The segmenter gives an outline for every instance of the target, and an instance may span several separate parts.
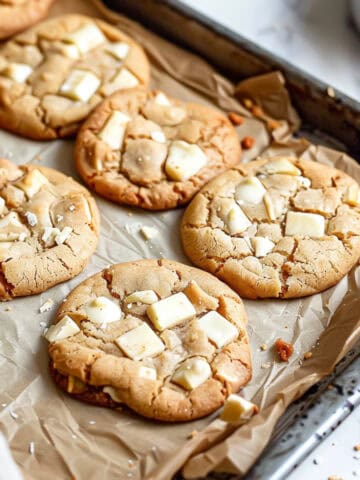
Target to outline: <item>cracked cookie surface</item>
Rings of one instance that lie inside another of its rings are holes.
[[[148,61],[141,47],[118,29],[100,20],[84,16],[71,14],[46,21],[9,40],[0,49],[0,126],[15,133],[35,139],[42,140],[69,136],[75,133],[82,122],[99,102],[116,90],[148,84],[150,74]]]
[[[54,0],[0,0],[0,39],[3,39],[22,31],[28,28],[44,18],[47,14],[50,7]]]
[[[228,284],[242,296],[249,298],[283,298],[300,297],[320,292],[337,283],[357,263],[360,253],[360,203],[359,186],[351,177],[336,169],[320,163],[301,159],[282,157],[275,157],[268,159],[261,159],[239,166],[224,173],[204,187],[189,205],[183,217],[181,231],[183,246],[186,254],[196,265],[213,273]]]
[[[192,197],[205,183],[218,174],[240,161],[241,147],[235,130],[227,118],[217,111],[202,105],[178,101],[158,91],[147,91],[141,87],[127,91],[118,92],[107,99],[91,114],[79,131],[75,151],[75,158],[78,170],[86,183],[99,194],[113,201],[152,210],[168,209],[187,203]]]
[[[6,160],[0,158],[0,299],[7,300],[16,297],[40,293],[57,284],[75,276],[82,271],[96,247],[99,231],[99,215],[95,202],[87,190],[72,179],[53,169],[31,165],[17,166]]]
[[[50,371],[56,383],[71,395],[81,400],[103,406],[114,407],[124,404],[143,416],[164,421],[187,421],[207,415],[221,406],[228,395],[238,390],[251,379],[251,363],[246,324],[246,314],[241,300],[235,292],[211,275],[198,269],[167,260],[142,260],[111,266],[83,282],[71,292],[58,311],[56,321],[46,334],[49,341]]]

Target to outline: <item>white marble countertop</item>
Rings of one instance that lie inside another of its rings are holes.
[[[285,59],[337,89],[360,101],[360,36],[350,24],[348,9],[348,2],[344,0],[270,0],[253,0],[249,1],[239,0],[181,0],[185,3],[239,33],[263,47]]]

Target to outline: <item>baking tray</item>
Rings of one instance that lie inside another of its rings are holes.
[[[236,83],[243,79],[275,70],[281,71],[286,80],[286,85],[292,101],[302,120],[302,127],[298,134],[307,137],[310,141],[346,151],[360,162],[360,103],[340,92],[336,91],[328,85],[246,39],[240,35],[177,0],[104,0],[105,5],[140,22],[149,29],[184,48],[200,55],[230,80]],[[266,454],[300,415],[315,402],[331,382],[345,370],[351,368],[352,361],[360,356],[360,345],[356,346],[339,363],[332,374],[313,386],[303,397],[292,404],[277,424],[270,443],[262,457],[261,463],[266,462]],[[266,468],[266,477],[279,480],[285,478],[298,463],[317,446],[321,440],[316,430],[308,432],[307,449],[292,449],[284,459],[282,467]],[[350,413],[352,399],[344,398],[334,406],[334,415],[344,415]],[[327,431],[322,431],[322,439],[333,429],[329,412]],[[239,478],[235,476],[213,474],[207,478]],[[265,477],[255,474],[253,470],[246,476],[252,479]],[[335,422],[339,424],[338,417]]]

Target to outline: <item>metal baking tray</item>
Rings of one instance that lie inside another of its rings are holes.
[[[178,45],[200,55],[231,81],[236,83],[243,79],[275,70],[281,71],[286,80],[286,85],[294,105],[302,120],[302,127],[298,134],[306,137],[313,142],[325,145],[345,151],[360,162],[360,103],[340,92],[330,89],[328,85],[213,20],[177,0],[104,0],[106,6],[140,22],[149,29]],[[262,479],[281,480],[286,478],[291,471],[307,455],[332,431],[360,400],[346,395],[333,402],[331,415],[320,426],[306,429],[303,442],[307,447],[291,449],[282,459],[281,465],[271,460],[271,449],[278,444],[297,418],[304,414],[306,410],[318,400],[330,383],[343,381],[344,371],[350,371],[360,384],[358,369],[360,350],[360,343],[340,361],[333,373],[314,386],[300,399],[293,403],[279,421],[273,433],[272,439],[261,459],[246,476],[249,480]],[[208,479],[234,479],[239,478],[233,475],[211,474]]]

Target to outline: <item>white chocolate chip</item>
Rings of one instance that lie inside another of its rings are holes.
[[[230,208],[227,214],[225,222],[228,230],[231,235],[241,233],[251,226],[252,224],[239,205],[234,202]]]
[[[155,369],[153,368],[142,366],[140,366],[138,374],[139,374],[139,377],[144,378],[150,379],[152,380],[156,380],[157,376],[157,373]]]
[[[172,104],[164,93],[160,92],[155,96],[154,100],[158,105],[165,106],[171,106]]]
[[[25,216],[29,224],[29,225],[33,227],[37,225],[38,221],[37,217],[34,213],[27,211],[26,213],[25,211]]]
[[[112,387],[108,386],[104,386],[106,387],[103,387],[103,392],[107,394],[111,397],[111,399],[118,403],[121,403],[122,401],[117,392],[117,390]]]
[[[165,171],[169,178],[176,181],[185,181],[194,175],[207,164],[207,158],[205,154],[198,145],[188,143],[181,140],[176,140],[170,146],[168,156],[165,165]]]
[[[55,235],[54,239],[56,244],[59,245],[63,244],[70,236],[73,230],[71,227],[66,226],[60,232]]]
[[[73,100],[76,100],[84,102],[88,102],[93,95],[97,90],[101,83],[100,79],[94,74],[90,71],[78,69],[73,69],[70,73],[68,77],[65,81],[60,88],[60,93],[65,96]]]
[[[244,423],[250,419],[253,416],[257,409],[256,405],[249,401],[237,395],[231,394],[226,400],[222,411],[220,417],[220,419],[226,422],[238,424],[240,423]]]
[[[109,53],[119,60],[124,60],[128,54],[130,48],[128,44],[124,42],[114,42],[116,43],[111,43],[106,45],[105,47],[105,51]]]
[[[230,322],[216,311],[210,311],[203,316],[197,320],[197,322],[201,330],[204,331],[209,340],[210,340],[215,344],[217,348],[221,348],[237,338],[239,335],[238,329]]]
[[[145,290],[143,291],[137,291],[127,296],[124,300],[125,303],[129,304],[139,302],[137,303],[148,304],[152,304],[157,301],[158,301],[158,298],[156,294],[153,290]]]
[[[0,215],[4,213],[5,207],[5,201],[1,196],[0,198]]]
[[[156,237],[159,233],[160,232],[156,229],[158,228],[147,226],[142,226],[140,230],[141,233],[145,239],[146,240],[150,240]]]
[[[359,206],[360,204],[360,190],[358,185],[356,184],[351,184],[347,189],[342,200],[346,203],[352,206]]]
[[[110,323],[118,321],[122,318],[123,314],[119,305],[112,300],[106,297],[99,296],[85,304],[84,309],[87,315],[87,319],[96,324],[101,325]]]
[[[211,375],[211,369],[207,361],[201,358],[191,358],[186,360],[174,374],[171,381],[181,386],[187,390],[192,390],[200,385],[206,381]]]
[[[166,137],[163,131],[159,130],[161,131],[155,131],[150,134],[152,140],[158,143],[166,143]]]
[[[325,236],[325,221],[324,217],[318,214],[307,213],[290,211],[287,214],[285,230],[285,235],[290,236],[308,236],[317,238]]]
[[[276,220],[276,214],[275,210],[274,205],[268,193],[266,193],[263,199],[266,211],[269,219],[272,221]]]
[[[104,126],[101,130],[98,135],[101,140],[102,140],[114,150],[119,150],[122,148],[126,127],[129,121],[130,121],[130,117],[126,115],[119,111],[113,111],[107,120]]]
[[[49,297],[39,309],[40,313],[42,313],[50,311],[54,306],[54,301],[50,298]]]
[[[20,63],[10,63],[1,73],[11,79],[17,83],[25,83],[27,79],[31,74],[33,70],[29,65]]]
[[[106,84],[103,88],[103,90],[106,95],[110,95],[112,93],[117,90],[123,89],[127,89],[135,87],[139,85],[139,81],[137,77],[126,68],[124,66],[114,77],[110,83]]]
[[[23,232],[19,234],[18,239],[21,243],[22,242],[27,238],[27,233]]]
[[[49,342],[53,342],[65,339],[74,335],[81,331],[78,326],[70,317],[66,315],[57,323],[49,328],[46,333],[45,337]]]
[[[58,52],[67,57],[68,58],[74,59],[78,59],[80,56],[80,54],[79,50],[75,44],[70,44],[60,43],[55,46],[54,47],[54,51]]]
[[[284,157],[278,157],[280,158],[275,158],[269,161],[260,169],[267,174],[284,174],[298,176],[302,174],[301,170],[294,166],[293,163]]]
[[[297,179],[299,186],[306,188],[306,189],[311,187],[311,182],[309,178],[303,176],[299,176]]]
[[[255,237],[251,238],[251,243],[254,250],[255,256],[259,258],[265,256],[272,251],[275,246],[275,244],[269,239],[265,237],[263,237],[257,236],[259,237]]]
[[[157,329],[161,331],[174,326],[187,320],[195,316],[196,314],[195,308],[184,293],[180,292],[154,303],[147,308],[147,314],[151,321]]]
[[[255,177],[249,177],[242,181],[238,186],[235,193],[235,198],[239,205],[246,204],[259,204],[263,199],[264,195],[266,191],[259,179]]]
[[[41,237],[43,242],[44,241],[46,245],[50,245],[54,243],[55,242],[55,238],[59,233],[60,235],[60,230],[57,228],[49,227],[45,227],[43,233],[42,237]]]
[[[151,328],[144,321],[141,325],[129,331],[115,340],[117,344],[126,355],[132,359],[138,361],[147,357],[151,357],[159,354],[165,349],[164,344]]]
[[[83,54],[87,53],[90,50],[105,42],[106,38],[100,29],[93,23],[87,23],[78,29],[66,35],[63,39],[66,42],[70,43],[75,44],[79,51]]]
[[[27,174],[19,181],[15,185],[19,188],[25,192],[28,198],[32,198],[40,189],[44,185],[49,183],[47,178],[38,170],[34,169]]]

